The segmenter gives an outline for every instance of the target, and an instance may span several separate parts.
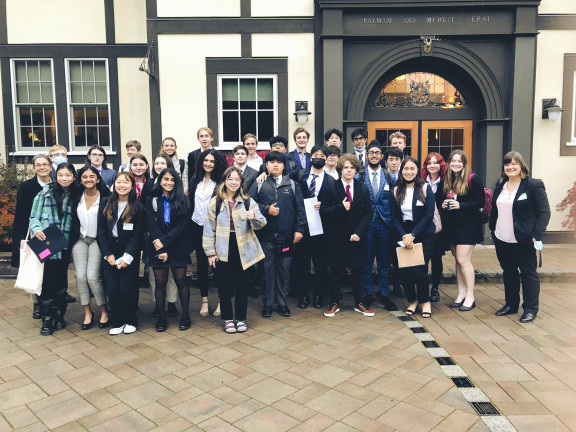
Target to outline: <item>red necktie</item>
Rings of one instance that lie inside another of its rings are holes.
[[[346,191],[347,197],[349,202],[352,203],[352,196],[350,190],[350,185],[346,185]]]

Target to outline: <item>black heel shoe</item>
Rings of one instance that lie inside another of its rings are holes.
[[[162,332],[166,331],[167,325],[167,319],[165,318],[159,318],[155,325],[156,332]]]
[[[191,321],[189,315],[187,315],[181,317],[179,325],[179,330],[182,331],[189,329],[191,326]]]
[[[463,300],[459,302],[454,301],[448,306],[451,308],[458,308],[462,307],[464,300]]]
[[[82,330],[87,330],[93,327],[94,323],[94,321],[92,318],[89,323],[83,323],[81,327]]]
[[[463,306],[465,305],[460,306],[459,311],[469,311],[475,308],[475,302],[474,300],[471,306]]]
[[[107,320],[109,321],[103,322],[99,322],[98,327],[101,329],[107,328],[110,324],[110,319]]]

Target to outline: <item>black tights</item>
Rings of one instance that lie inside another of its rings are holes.
[[[188,316],[189,314],[190,291],[186,283],[186,267],[171,267],[173,277],[177,287],[182,310],[182,317]],[[166,288],[168,280],[168,275],[169,268],[153,268],[156,286],[155,291],[155,296],[156,304],[161,315],[164,316],[165,312]]]

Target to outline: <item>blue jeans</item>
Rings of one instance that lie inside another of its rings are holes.
[[[365,293],[371,295],[373,290],[372,285],[372,269],[374,258],[376,258],[378,270],[378,279],[379,291],[382,296],[387,296],[389,292],[388,274],[389,270],[388,261],[388,254],[389,228],[383,220],[378,215],[371,225],[366,235],[367,241],[367,263],[364,269],[363,276]]]

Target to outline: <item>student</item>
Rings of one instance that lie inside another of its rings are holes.
[[[391,179],[387,171],[380,166],[383,156],[382,148],[377,140],[373,140],[367,148],[368,165],[365,171],[364,182],[368,189],[372,206],[372,219],[367,235],[366,249],[367,255],[367,263],[364,268],[363,282],[366,295],[364,305],[369,308],[372,302],[372,271],[374,260],[376,259],[378,270],[378,283],[379,287],[378,300],[387,311],[396,311],[397,307],[391,300],[389,296],[388,273],[389,269],[388,260],[388,253],[391,223],[389,197],[391,186]]]
[[[324,135],[325,142],[327,147],[333,146],[337,147],[339,150],[343,136],[343,132],[337,129],[329,129]]]
[[[67,162],[67,149],[63,146],[57,144],[49,148],[49,156],[52,163],[52,167],[50,175],[51,180],[56,182],[56,170],[59,164]]]
[[[480,211],[484,206],[485,201],[484,184],[480,177],[475,174],[471,174],[468,166],[466,154],[461,150],[453,150],[450,155],[447,162],[448,166],[443,189],[443,200],[440,211],[442,216],[443,236],[444,240],[449,246],[455,261],[458,290],[458,295],[456,299],[450,306],[461,311],[471,311],[475,306],[474,290],[475,278],[474,270],[471,259],[475,245],[483,241],[482,217]]]
[[[211,200],[226,168],[225,164],[217,155],[217,151],[213,149],[208,149],[200,154],[196,161],[195,176],[190,180],[189,189],[189,204],[191,216],[190,221],[190,237],[192,246],[196,253],[198,282],[200,287],[201,299],[201,304],[200,315],[205,316],[209,315],[208,292],[209,285],[208,274],[208,260],[202,245],[202,238],[206,213]],[[213,316],[220,316],[220,306],[219,302]]]
[[[502,181],[497,184],[493,197],[489,225],[495,245],[497,256],[503,272],[505,295],[505,305],[496,312],[496,316],[503,316],[517,313],[520,303],[520,281],[522,286],[524,311],[520,319],[524,324],[536,319],[539,307],[540,281],[536,270],[537,266],[536,250],[542,250],[542,236],[545,231],[551,216],[549,204],[544,184],[540,181],[529,177],[529,169],[520,153],[512,151],[506,154],[503,159]]]
[[[289,178],[285,169],[286,157],[281,153],[273,151],[266,155],[265,160],[268,177],[262,184],[254,183],[248,195],[259,204],[260,212],[267,218],[267,225],[256,233],[266,256],[259,264],[259,273],[263,278],[263,303],[262,316],[267,318],[272,316],[272,308],[274,304],[278,304],[278,313],[282,316],[287,317],[291,315],[287,302],[288,287],[290,274],[291,257],[293,246],[301,240],[306,230],[307,223],[301,189]]]
[[[404,156],[401,150],[395,147],[390,147],[384,151],[384,157],[386,164],[387,169],[391,177],[393,185],[397,182],[399,175],[399,168]]]
[[[298,308],[305,308],[309,306],[310,299],[308,287],[308,275],[310,268],[311,260],[314,266],[314,285],[313,306],[318,309],[323,307],[323,297],[327,291],[329,279],[326,257],[326,238],[325,234],[310,236],[307,232],[300,242],[294,246],[294,254],[292,272],[298,294]],[[314,207],[319,210],[322,219],[323,227],[328,223],[327,218],[322,218],[324,211],[321,207],[322,202],[331,200],[330,194],[333,190],[333,178],[325,173],[324,169],[328,148],[324,145],[312,147],[311,154],[311,168],[306,170],[300,170],[296,180],[302,191],[303,199],[316,198],[317,202]]]
[[[407,142],[406,141],[406,135],[399,131],[396,131],[389,136],[389,146],[397,148],[401,150],[404,156],[404,150],[406,146]]]
[[[287,154],[286,159],[293,161],[295,165],[293,170],[287,173],[292,176],[299,170],[303,168],[305,169],[309,169],[311,165],[310,154],[306,150],[309,141],[310,133],[305,129],[300,127],[294,131],[293,136],[295,142],[296,148],[293,152]]]
[[[138,325],[138,320],[136,315],[138,299],[140,254],[142,246],[142,237],[145,225],[145,214],[143,206],[139,203],[136,197],[135,182],[133,176],[128,173],[118,173],[115,178],[112,195],[100,201],[98,217],[98,243],[104,259],[103,272],[111,308],[111,324],[110,335],[128,334],[136,332]]]
[[[246,271],[264,258],[264,253],[254,233],[266,225],[266,220],[260,212],[258,205],[255,201],[250,199],[243,184],[243,175],[238,167],[228,167],[222,176],[221,183],[210,203],[205,220],[202,243],[210,265],[215,268],[221,305],[221,316],[224,321],[224,329],[226,333],[245,332],[248,328],[246,323],[248,296],[247,278]],[[235,308],[232,307],[232,297],[235,297]]]
[[[85,166],[79,170],[76,185],[79,195],[78,203],[73,209],[73,229],[70,240],[70,247],[74,264],[76,286],[84,313],[84,319],[81,329],[86,330],[92,328],[95,322],[90,304],[92,294],[101,313],[99,324],[100,329],[106,328],[110,323],[108,315],[106,294],[101,278],[102,255],[97,242],[97,228],[99,204],[102,199],[110,195],[110,190],[103,182],[97,169],[92,166]]]
[[[94,166],[98,170],[101,177],[104,182],[109,188],[112,187],[113,182],[116,175],[116,171],[112,169],[107,168],[107,156],[104,148],[98,145],[92,145],[87,154],[86,166]]]
[[[190,254],[192,250],[189,243],[181,240],[189,236],[188,227],[189,211],[181,180],[176,169],[165,169],[159,175],[157,181],[146,200],[146,215],[149,234],[147,245],[149,264],[153,271],[155,278],[155,301],[161,315],[155,325],[156,331],[161,332],[165,331],[167,327],[167,320],[164,307],[166,298],[166,288],[170,269],[177,287],[182,310],[179,326],[179,331],[190,329],[191,323],[189,314],[190,292],[186,279],[186,273],[187,267],[190,263]]]
[[[21,242],[26,239],[29,228],[29,222],[31,210],[34,200],[40,191],[41,191],[52,181],[50,177],[51,171],[51,161],[48,155],[44,154],[36,154],[33,159],[32,162],[35,175],[29,179],[20,184],[17,194],[13,228],[12,235],[12,247],[11,266],[15,268],[19,268],[20,262],[20,254]],[[33,319],[41,319],[37,294],[31,294],[31,298],[33,303],[33,311],[32,315]]]
[[[277,151],[284,154],[288,154],[288,141],[285,137],[281,136],[273,136],[269,141],[270,146],[272,151]],[[286,164],[286,170],[289,172],[297,171],[295,163],[292,159],[287,157]],[[260,173],[267,172],[263,163],[260,169]]]
[[[263,162],[262,158],[258,155],[256,151],[258,144],[258,140],[255,134],[247,133],[249,134],[244,135],[243,140],[243,144],[248,151],[247,165],[255,170],[259,170]]]
[[[390,196],[391,219],[398,235],[407,249],[413,249],[415,243],[421,243],[424,257],[425,264],[417,266],[398,269],[409,305],[405,313],[410,316],[416,313],[416,309],[420,304],[422,318],[431,318],[431,304],[429,298],[428,271],[428,264],[432,251],[434,240],[435,227],[433,221],[435,205],[435,198],[431,188],[419,175],[419,162],[410,156],[406,156],[400,167],[401,174],[393,192]]]
[[[360,169],[356,171],[359,173],[363,169],[364,169],[367,163],[366,155],[366,151],[367,137],[368,135],[366,130],[362,128],[355,128],[351,134],[351,138],[353,142],[354,148],[354,155],[359,159],[360,163]]]
[[[135,179],[136,192],[138,200],[143,203],[145,203],[145,196],[143,193],[145,186],[149,178],[149,165],[147,159],[144,155],[140,153],[135,153],[131,158],[129,162],[129,172],[131,172]]]
[[[234,165],[236,167],[240,170],[243,176],[243,184],[248,191],[258,176],[258,171],[247,164],[248,153],[248,149],[243,145],[238,145],[233,149]],[[260,169],[260,166],[257,168]]]
[[[427,155],[422,168],[421,176],[431,187],[435,197],[437,208],[441,208],[444,180],[446,169],[446,164],[444,159],[438,152],[432,152]],[[432,285],[430,295],[430,302],[438,302],[440,299],[439,288],[439,284],[442,277],[443,269],[442,257],[444,256],[444,245],[442,239],[442,233],[435,234],[434,245],[430,261],[432,270],[431,279]]]
[[[338,159],[341,153],[339,148],[335,146],[329,146],[327,149],[325,168],[324,169],[326,173],[330,175],[333,179],[338,180],[339,178],[339,174],[337,170],[337,165]]]
[[[120,166],[118,172],[126,172],[130,171],[130,163],[132,156],[136,155],[141,153],[141,143],[135,140],[130,140],[125,144],[128,161]]]
[[[60,230],[68,241],[72,232],[73,218],[72,212],[76,205],[77,195],[74,180],[77,172],[72,164],[65,162],[57,166],[56,177],[56,182],[51,183],[34,198],[29,221],[29,228],[32,234],[41,241],[46,240],[45,229],[54,223]],[[42,323],[40,334],[44,336],[51,335],[54,330],[59,330],[66,327],[64,316],[67,306],[66,295],[67,283],[67,274],[69,263],[70,249],[67,247],[48,258],[44,263],[42,291],[39,297],[39,306]]]
[[[162,142],[160,153],[164,153],[170,157],[174,166],[174,168],[180,176],[183,182],[184,186],[184,192],[187,193],[188,177],[188,171],[189,169],[184,159],[179,159],[177,153],[177,147],[176,140],[171,137],[165,137]]]
[[[195,169],[197,165],[196,161],[198,157],[202,152],[213,148],[213,144],[214,136],[213,131],[208,127],[201,127],[197,132],[197,138],[199,142],[200,148],[193,151],[188,154],[188,184],[195,174]],[[227,167],[226,158],[220,151],[216,151],[215,156],[222,161],[220,163]]]
[[[342,179],[334,182],[331,202],[323,202],[329,223],[327,230],[328,254],[328,263],[331,269],[330,300],[329,306],[323,314],[327,317],[333,317],[340,309],[340,301],[342,297],[340,287],[344,269],[351,268],[352,285],[354,294],[354,310],[368,317],[374,316],[374,312],[363,304],[364,298],[364,291],[362,281],[363,270],[366,263],[366,234],[369,228],[372,217],[372,206],[368,189],[365,184],[354,178],[360,167],[360,161],[355,155],[345,154],[338,160],[338,169],[341,173]]]

